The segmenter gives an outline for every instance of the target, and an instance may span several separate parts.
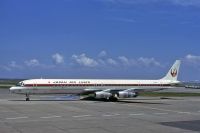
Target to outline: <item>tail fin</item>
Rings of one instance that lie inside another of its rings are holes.
[[[162,78],[162,80],[168,80],[177,81],[178,76],[179,72],[179,69],[181,62],[180,60],[176,60],[175,62],[165,77]]]

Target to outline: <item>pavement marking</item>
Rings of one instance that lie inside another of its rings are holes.
[[[93,115],[78,115],[76,116],[71,116],[75,118],[80,118],[92,116]]]
[[[193,114],[190,112],[177,112],[180,114]]]
[[[17,117],[7,118],[5,119],[10,120],[21,119],[25,119],[29,117],[24,116],[26,117]]]
[[[169,113],[154,113],[152,114],[159,115],[164,115]]]
[[[103,114],[102,116],[106,117],[115,116],[119,116],[121,114]]]
[[[44,117],[39,117],[43,119],[54,118],[60,118],[62,116],[46,116]]]
[[[128,114],[131,116],[137,116],[146,115],[143,113],[139,113],[135,114]]]
[[[149,109],[154,110],[156,110],[168,112],[178,113],[182,114],[180,113],[184,114],[182,113],[187,114],[191,114],[195,115],[197,113],[185,112],[184,112],[176,110],[172,110],[159,108],[152,107],[142,106],[134,105],[130,105],[132,106],[136,106],[137,107]],[[128,106],[130,106],[129,104]]]
[[[143,107],[146,108],[157,110],[160,110],[165,111],[172,112],[180,114],[189,114],[187,115],[192,114],[194,113],[190,112],[184,112],[171,110],[165,109],[155,108],[147,107]],[[22,117],[16,117],[4,118],[7,120],[12,120],[21,119],[25,119],[29,118],[28,116],[24,116]],[[63,116],[51,115],[53,116],[47,116],[41,117],[39,118],[45,119],[56,118],[60,118]],[[120,114],[116,113],[114,114],[102,114],[103,117],[109,117],[116,116],[120,116]],[[144,113],[132,113],[127,115],[131,116],[141,116],[146,114]],[[71,117],[78,118],[89,117],[93,115],[75,115],[77,116],[73,116]],[[151,114],[158,115],[166,115],[170,113],[162,112],[155,112],[157,113],[153,113]],[[200,111],[200,110],[198,111],[199,113]]]

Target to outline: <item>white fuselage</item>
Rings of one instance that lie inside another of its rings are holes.
[[[30,80],[25,80],[21,82],[18,86],[12,87],[10,89],[11,92],[19,94],[70,94],[81,94],[91,92],[100,91],[108,89],[119,91],[121,91],[132,88],[132,89],[137,88],[138,91],[152,91],[171,88],[176,84],[180,82],[178,81],[164,80],[122,80],[102,79],[32,79]]]
[[[94,94],[95,99],[96,98],[103,98],[113,100],[119,98],[130,98],[138,96],[138,93],[142,91],[154,91],[158,90],[171,88],[176,87],[176,85],[180,83],[177,79],[178,77],[179,69],[181,62],[180,60],[176,60],[172,67],[164,77],[158,80],[123,80],[117,79],[119,80],[109,79],[37,79],[25,80],[18,83],[16,87],[11,87],[10,90],[13,93],[21,94],[25,94],[26,96],[26,101],[30,101],[29,95],[38,94]]]

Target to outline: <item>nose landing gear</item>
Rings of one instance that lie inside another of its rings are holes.
[[[30,101],[30,99],[29,94],[26,94],[26,101]]]

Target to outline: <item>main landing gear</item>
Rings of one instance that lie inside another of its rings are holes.
[[[117,102],[118,100],[118,98],[116,97],[112,97],[114,96],[108,98],[108,100],[112,102]]]
[[[26,94],[26,101],[30,101],[30,99],[29,94]]]

